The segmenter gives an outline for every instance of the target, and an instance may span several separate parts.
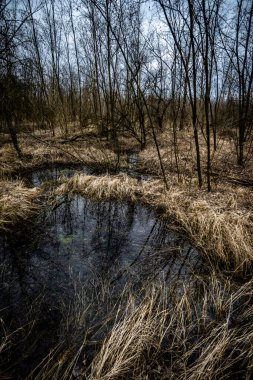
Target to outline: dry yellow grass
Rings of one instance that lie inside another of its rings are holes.
[[[76,174],[74,176],[65,182],[59,187],[57,189],[55,195],[61,195],[77,193],[90,198],[97,200],[115,199],[116,200],[131,200],[133,201],[137,199],[137,195],[139,191],[138,181],[135,179],[130,177],[125,174],[122,174],[114,176],[109,175],[99,176]]]
[[[253,358],[252,341],[253,335],[252,326],[253,310],[252,303],[249,301],[252,296],[252,280],[233,290],[231,282],[227,281],[226,285],[219,282],[216,277],[212,277],[210,283],[205,285],[204,295],[207,295],[207,306],[212,312],[215,319],[208,322],[208,312],[205,314],[206,324],[208,334],[201,336],[197,343],[187,354],[188,356],[195,352],[199,352],[199,356],[192,367],[187,370],[187,379],[194,380],[211,380],[215,378],[220,379],[240,378],[250,380],[253,367]],[[234,372],[243,362],[246,368],[243,374],[240,371],[235,377]],[[178,378],[185,378],[182,375]]]
[[[135,304],[133,299],[130,298],[126,306],[126,311],[121,321],[115,323],[108,337],[103,343],[102,347],[92,363],[92,367],[91,374],[89,378],[95,380],[100,380],[124,378],[128,378],[129,373],[142,372],[142,367],[146,367],[145,355],[147,358],[154,347],[159,348],[164,333],[166,316],[166,310],[162,310],[163,300],[161,293],[157,289],[153,288],[148,295],[139,305]]]
[[[27,378],[39,380],[65,380],[73,378],[95,380],[144,380],[180,379],[205,380],[239,378],[250,380],[253,368],[252,329],[253,308],[252,303],[253,291],[252,280],[242,285],[238,285],[228,278],[217,277],[215,273],[210,272],[205,277],[195,273],[187,283],[176,279],[171,282],[151,282],[134,293],[124,290],[118,295],[119,307],[109,308],[113,323],[104,321],[106,333],[90,362],[86,361],[86,350],[89,346],[89,333],[87,324],[91,313],[97,313],[97,304],[94,299],[87,297],[86,290],[77,288],[72,305],[64,316],[59,327],[58,337],[59,341],[55,341],[48,354]],[[110,297],[109,288],[95,294],[99,302],[103,299],[105,290]],[[11,345],[4,341],[5,350],[11,350]],[[116,302],[112,299],[108,298],[108,302]],[[108,316],[102,315],[102,319]]]
[[[202,197],[200,192],[193,195],[188,191],[181,190],[177,187],[173,187],[169,190],[161,194],[159,190],[159,183],[153,183],[151,186],[147,183],[143,185],[143,199],[150,204],[158,208],[162,208],[168,219],[172,217],[179,227],[184,230],[195,246],[207,253],[211,263],[217,259],[226,265],[226,267],[234,270],[239,273],[251,266],[253,260],[252,237],[251,233],[253,228],[252,221],[252,215],[250,211],[236,208],[236,201],[235,196],[233,199],[235,203],[233,208],[229,209],[228,205],[223,209],[223,202],[219,205]]]
[[[9,144],[5,144],[0,150],[0,176],[4,176],[20,170],[35,169],[38,167],[55,164],[78,164],[105,167],[114,167],[118,165],[117,155],[105,147],[94,146],[85,142],[76,142],[64,144],[60,144],[58,140],[48,141],[41,141],[30,139],[20,139],[20,147],[24,154],[24,159],[20,161],[13,147]]]
[[[126,310],[121,319],[115,322],[111,331],[104,341],[101,348],[92,362],[90,380],[143,379],[185,379],[198,380],[229,379],[238,364],[244,366],[245,379],[249,379],[253,364],[252,339],[253,335],[250,320],[253,316],[253,307],[242,303],[242,299],[249,300],[252,295],[252,281],[236,288],[230,281],[220,281],[214,274],[205,281],[199,279],[185,285],[181,284],[163,284],[146,289],[141,303],[135,298],[130,298],[126,306]],[[234,353],[239,349],[238,355]]]
[[[187,183],[190,188],[193,181],[194,183],[197,177],[196,154],[193,135],[193,131],[185,129],[181,131],[177,131],[176,148],[173,134],[172,127],[167,126],[166,130],[162,133],[158,135],[159,146],[163,164],[165,171],[170,177],[174,184],[179,181]],[[211,179],[212,188],[216,189],[217,183],[231,179],[244,180],[248,180],[252,181],[253,173],[253,162],[251,153],[247,155],[247,160],[243,166],[237,165],[237,159],[234,139],[225,136],[217,135],[217,146],[215,151],[211,140],[211,171],[213,175]],[[153,143],[149,142],[146,148],[139,155],[139,163],[140,169],[146,172],[158,175],[162,174],[156,149]],[[207,150],[205,138],[199,133],[200,158],[203,180],[205,182],[205,178],[207,154]],[[177,162],[175,156],[175,150],[177,154]],[[250,149],[248,145],[246,151]],[[203,183],[204,188],[206,183]]]
[[[34,202],[40,191],[38,188],[28,189],[22,182],[18,181],[14,182],[8,181],[0,181],[0,230],[3,230],[7,231],[12,228],[15,224],[29,219],[34,213],[37,209],[36,203]]]

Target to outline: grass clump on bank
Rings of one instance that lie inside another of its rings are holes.
[[[15,225],[21,222],[26,221],[34,214],[37,209],[37,204],[36,206],[35,200],[38,195],[40,191],[38,188],[29,189],[20,181],[13,182],[11,181],[0,181],[0,230],[8,231]]]
[[[173,187],[167,191],[161,192],[161,185],[158,183],[145,183],[143,186],[143,199],[151,205],[157,208],[161,208],[168,219],[172,218],[179,228],[184,231],[196,247],[207,253],[209,259],[211,263],[215,263],[217,259],[226,266],[227,269],[233,270],[237,273],[242,273],[246,270],[249,270],[253,261],[252,236],[253,225],[251,213],[247,210],[238,209],[234,206],[231,210],[223,205],[221,196],[213,201],[212,198],[206,199],[204,194],[196,192],[196,195],[186,190],[181,190],[177,187]]]
[[[127,174],[122,174],[114,176],[108,175],[100,176],[76,174],[68,180],[64,182],[61,186],[57,188],[56,193],[57,195],[61,195],[72,194],[76,193],[89,198],[99,201],[108,199],[123,200],[129,200],[134,201],[137,199],[137,195],[139,191],[139,186],[137,180],[126,175]]]
[[[76,164],[97,167],[106,167],[115,168],[118,164],[118,159],[117,155],[105,146],[100,146],[97,144],[92,144],[85,141],[62,144],[58,138],[51,139],[47,141],[43,141],[39,139],[25,138],[20,138],[20,143],[21,151],[24,152],[22,160],[19,158],[11,144],[6,144],[0,148],[0,176],[3,177],[22,170],[22,171],[31,170],[42,167],[46,167],[49,165],[72,165]]]

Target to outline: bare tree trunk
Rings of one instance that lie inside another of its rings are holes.
[[[19,158],[20,159],[24,158],[18,142],[16,129],[17,128],[13,127],[13,123],[12,118],[9,114],[6,119],[7,125],[10,135],[13,145],[16,151]]]
[[[180,44],[180,40],[175,27],[174,22],[175,20],[169,17],[168,10],[174,9],[173,3],[172,5],[170,0],[169,2],[169,6],[165,6],[164,0],[158,0],[163,12],[179,54],[182,60],[185,72],[186,79],[188,86],[191,107],[192,113],[192,123],[194,134],[196,156],[196,160],[198,177],[198,182],[200,189],[202,186],[202,176],[200,154],[199,139],[198,135],[197,120],[197,82],[196,59],[195,43],[194,28],[194,10],[192,0],[188,0],[189,13],[190,23],[189,27],[190,41],[190,49],[192,65],[192,75],[190,79],[189,74],[189,69],[187,55],[184,54],[182,46]]]
[[[253,70],[252,63],[250,69],[248,66],[248,55],[250,40],[252,34],[253,28],[253,2],[251,2],[251,6],[249,10],[247,10],[247,3],[244,9],[243,6],[244,0],[238,0],[238,9],[236,31],[236,50],[237,70],[239,85],[239,99],[238,122],[239,135],[238,138],[238,164],[243,166],[244,160],[244,153],[245,137],[246,127],[248,116],[248,109],[250,98],[252,85],[253,75]],[[242,25],[245,25],[245,28],[242,32]],[[243,32],[245,36],[242,42],[242,36]],[[248,14],[248,20],[247,20],[246,16]],[[244,55],[242,57],[242,49]]]
[[[79,120],[80,128],[81,130],[83,126],[82,109],[82,91],[81,76],[79,59],[78,52],[76,37],[75,27],[74,26],[73,17],[72,0],[69,0],[69,4],[70,14],[71,25],[74,42],[75,54],[77,69],[78,78],[79,92]]]
[[[204,60],[205,82],[205,97],[204,101],[205,105],[206,132],[207,152],[207,187],[208,191],[211,191],[210,173],[211,167],[211,157],[210,134],[209,112],[210,100],[210,95],[209,72],[209,65],[208,61],[209,53],[209,27],[206,8],[205,0],[202,0],[202,9],[204,21],[205,33],[205,43]],[[209,17],[211,17],[210,14]]]

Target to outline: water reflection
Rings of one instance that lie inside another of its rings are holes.
[[[35,297],[43,291],[47,298],[47,302],[57,303],[58,298],[72,298],[72,285],[75,280],[83,284],[88,284],[96,278],[100,278],[109,282],[119,281],[124,284],[129,278],[133,282],[145,281],[149,276],[163,276],[168,279],[174,276],[188,276],[193,266],[196,266],[199,259],[197,252],[191,248],[187,240],[173,232],[168,232],[163,222],[155,217],[154,212],[140,205],[118,202],[105,202],[95,203],[78,196],[71,198],[66,197],[65,202],[41,219],[40,223],[32,231],[20,232],[7,238],[2,237],[2,242],[0,251],[1,261],[8,265],[8,283],[12,284],[9,290],[9,303],[18,303],[23,296]]]
[[[35,170],[25,172],[20,174],[20,173],[15,176],[15,179],[21,179],[25,181],[29,186],[34,187],[38,187],[42,185],[48,185],[53,186],[54,183],[62,177],[68,178],[72,176],[77,173],[89,175],[99,175],[110,174],[114,175],[116,174],[125,173],[139,180],[148,180],[152,178],[151,176],[143,174],[138,172],[138,153],[129,153],[127,156],[127,168],[110,168],[105,166],[95,167],[84,165],[78,164],[70,166],[69,163],[67,166],[63,164],[57,165],[52,165],[45,168],[39,168]]]
[[[54,165],[50,167],[37,169],[38,170],[28,171],[19,175],[17,175],[17,179],[21,179],[26,181],[29,186],[33,187],[37,187],[43,184],[48,183],[53,183],[57,181],[60,177],[64,177],[68,178],[72,176],[76,173],[85,174],[93,174],[95,170],[90,167],[81,165],[77,165],[69,166],[62,165],[56,166]]]

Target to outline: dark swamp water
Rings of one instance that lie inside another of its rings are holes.
[[[19,230],[7,236],[0,236],[0,301],[2,340],[10,331],[15,331],[23,326],[31,326],[31,335],[21,331],[12,357],[2,355],[2,374],[9,373],[12,363],[19,358],[14,378],[25,378],[48,353],[53,344],[60,335],[59,328],[68,313],[75,314],[76,298],[81,303],[83,308],[89,307],[85,321],[94,341],[99,341],[105,333],[100,327],[118,301],[122,292],[127,286],[136,292],[147,284],[159,278],[168,281],[173,281],[178,278],[183,281],[188,281],[193,269],[199,266],[199,255],[184,237],[168,230],[164,222],[151,210],[140,204],[133,204],[125,202],[94,202],[79,196],[65,198],[57,208],[48,207],[41,214],[37,221],[28,228]],[[31,186],[38,186],[46,181],[50,183],[63,174],[70,177],[77,168],[54,168],[30,173],[27,179]],[[92,357],[93,349],[89,347],[87,355]],[[36,321],[32,327],[31,320]],[[34,341],[35,333],[38,338]]]
[[[43,167],[36,170],[27,171],[23,173],[17,173],[13,178],[24,180],[26,184],[32,187],[40,186],[44,184],[53,186],[58,179],[63,176],[68,178],[77,173],[91,175],[114,174],[125,173],[132,177],[136,178],[138,180],[147,180],[152,178],[150,175],[141,173],[138,170],[138,153],[127,153],[127,167],[123,168],[112,168],[93,166],[86,166],[79,164],[71,165],[65,164],[54,165],[45,168]]]

